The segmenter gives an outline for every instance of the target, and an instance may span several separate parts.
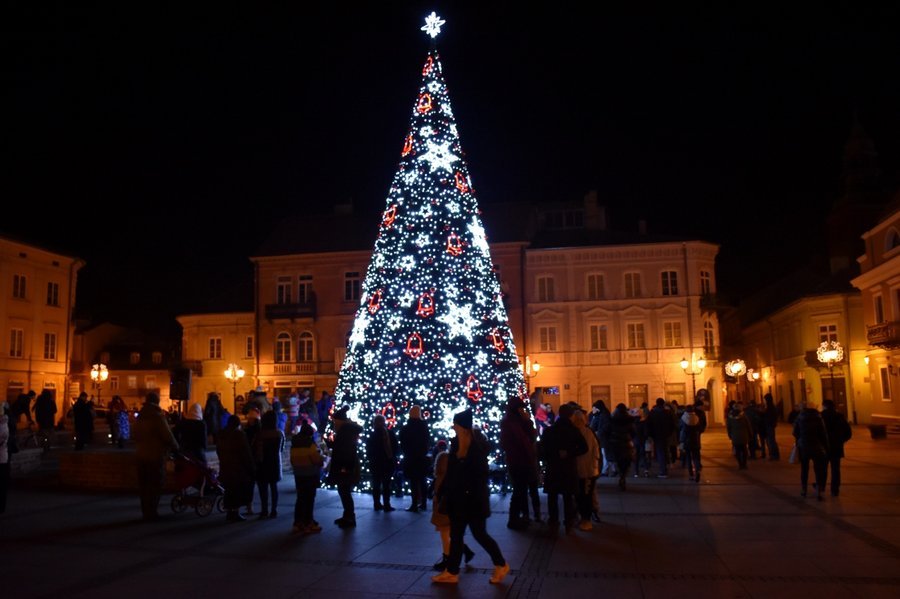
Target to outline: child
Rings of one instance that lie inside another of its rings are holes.
[[[291,443],[291,458],[297,495],[294,517],[293,533],[311,534],[321,532],[322,528],[313,518],[313,511],[316,493],[321,477],[321,470],[324,460],[318,448],[313,439],[314,430],[309,423],[305,422],[300,426],[295,428]]]

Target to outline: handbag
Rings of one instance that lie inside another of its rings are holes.
[[[789,456],[788,463],[793,464],[797,462],[797,447],[796,442],[793,446]]]

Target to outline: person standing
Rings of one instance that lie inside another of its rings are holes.
[[[321,480],[321,471],[324,460],[313,438],[314,430],[308,422],[303,422],[292,438],[290,456],[297,495],[294,513],[293,533],[313,534],[321,532],[322,528],[315,520],[313,515],[316,492]]]
[[[348,418],[349,405],[333,411],[332,418],[335,433],[327,482],[337,487],[343,510],[342,516],[333,522],[341,528],[352,528],[356,526],[355,509],[352,493],[353,488],[359,483],[361,472],[361,467],[357,448],[359,435],[362,431],[362,427]]]
[[[535,445],[537,432],[525,409],[525,403],[519,398],[513,397],[508,400],[506,413],[500,423],[500,444],[505,456],[506,465],[512,488],[507,527],[516,530],[522,530],[528,527],[528,502],[529,484],[537,484],[536,451]]]
[[[404,476],[410,485],[411,495],[411,505],[405,510],[411,512],[424,511],[427,505],[426,488],[426,476],[428,469],[428,459],[427,455],[430,442],[430,436],[428,425],[421,419],[421,406],[413,405],[409,412],[409,417],[399,434],[399,441],[403,456],[401,464]]]
[[[593,513],[599,512],[594,507],[594,501],[596,481],[600,474],[600,466],[601,455],[599,442],[593,431],[589,428],[586,414],[578,408],[572,416],[572,422],[582,435],[587,445],[588,450],[576,458],[576,463],[578,475],[578,489],[576,495],[577,506],[581,517],[579,528],[584,531],[589,531],[593,529],[591,521]]]
[[[648,418],[648,431],[653,443],[655,454],[660,471],[657,475],[657,478],[668,478],[668,470],[669,452],[668,447],[670,438],[674,431],[674,423],[671,410],[666,404],[664,398],[657,398],[655,406],[650,412]]]
[[[218,394],[214,392],[210,392],[207,396],[206,404],[203,413],[203,419],[206,424],[206,428],[209,435],[211,435],[214,445],[217,441],[219,432],[222,430],[223,415],[224,409],[222,405]]]
[[[456,584],[464,551],[464,533],[468,527],[476,541],[488,552],[494,565],[494,571],[489,581],[493,584],[501,583],[510,569],[497,543],[486,531],[486,520],[490,515],[490,499],[488,485],[489,472],[487,460],[490,448],[489,443],[481,432],[473,429],[473,416],[470,409],[454,414],[453,427],[456,437],[452,440],[447,465],[447,472],[440,489],[439,502],[443,501],[450,520],[450,552],[446,562],[446,569],[432,578],[432,582]]]
[[[228,417],[226,425],[220,434],[216,447],[219,460],[220,472],[219,479],[225,489],[224,504],[226,511],[226,520],[232,522],[247,520],[239,512],[240,507],[247,504],[252,497],[252,493],[255,476],[255,465],[249,442],[245,433],[241,429],[240,420],[237,416],[233,415]]]
[[[34,409],[34,413],[40,432],[47,441],[47,446],[49,446],[49,440],[51,437],[55,423],[55,415],[57,411],[56,403],[50,391],[45,389],[38,397]]]
[[[186,414],[178,423],[175,428],[175,437],[179,444],[181,453],[206,465],[207,433],[206,424],[203,418],[203,410],[198,402],[191,405]],[[182,467],[178,461],[176,468]]]
[[[841,460],[844,456],[844,444],[852,438],[852,430],[844,415],[837,411],[833,400],[824,400],[821,414],[826,430],[828,442],[828,450],[827,461],[831,469],[831,495],[835,497],[839,496],[841,481]],[[822,483],[824,486],[827,482],[828,472],[826,468]]]
[[[604,439],[610,460],[614,462],[617,468],[619,481],[619,487],[623,492],[626,488],[626,477],[635,449],[633,442],[635,431],[634,418],[630,415],[626,406],[620,402],[615,408],[610,417],[609,423],[604,432]],[[637,476],[638,467],[634,475]]]
[[[813,462],[817,500],[822,501],[828,461],[829,443],[824,422],[819,412],[808,403],[801,402],[801,409],[793,425],[793,435],[796,441],[801,469],[801,496],[806,497],[810,461]]]
[[[575,510],[574,499],[578,486],[578,475],[576,458],[588,451],[588,447],[581,433],[574,425],[571,419],[575,409],[570,404],[562,404],[559,409],[559,415],[555,423],[544,432],[542,439],[546,471],[543,490],[548,497],[548,525],[559,526],[559,514],[558,497],[562,496],[564,523],[567,533],[574,523]]]
[[[5,411],[6,402],[3,402],[3,408],[0,412],[0,516],[4,513],[6,508],[10,477],[10,460],[9,441],[10,437],[9,418]]]
[[[780,453],[776,438],[776,429],[779,418],[780,411],[776,407],[772,395],[768,393],[764,395],[766,407],[762,417],[769,457],[768,459],[772,461],[778,461],[780,458]]]
[[[685,459],[688,466],[689,476],[696,482],[700,482],[701,470],[700,448],[701,422],[695,405],[687,405],[684,412],[681,417],[680,422],[679,440],[683,448]]]
[[[75,434],[75,450],[83,450],[85,445],[91,443],[93,435],[95,413],[93,409],[93,403],[88,400],[88,396],[86,392],[81,392],[73,408],[73,414]]]
[[[372,487],[374,506],[375,511],[391,512],[395,510],[390,503],[392,481],[399,451],[399,446],[396,436],[392,430],[387,429],[384,415],[378,414],[373,419],[373,428],[366,442],[367,454],[372,475]]]
[[[142,518],[146,521],[154,521],[159,518],[158,507],[165,479],[165,460],[168,452],[178,450],[179,446],[170,430],[160,406],[159,396],[153,391],[146,395],[145,401],[134,426],[136,453],[137,474],[141,504]]]
[[[735,457],[741,470],[747,469],[748,445],[752,432],[750,423],[743,411],[740,404],[733,402],[727,418],[726,428],[728,436],[732,443]]]
[[[277,427],[277,416],[275,410],[271,410],[262,415],[261,422],[261,430],[255,439],[252,447],[255,460],[258,465],[257,478],[257,484],[260,496],[261,508],[259,519],[277,518],[278,490],[278,483],[282,478],[282,452],[284,448],[284,435]],[[271,496],[271,510],[268,504]]]

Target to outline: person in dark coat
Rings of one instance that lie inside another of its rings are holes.
[[[179,444],[181,453],[206,465],[207,434],[206,424],[203,418],[203,410],[198,403],[193,403],[186,414],[175,427],[175,437]],[[180,462],[175,465],[179,467]]]
[[[820,414],[815,408],[801,402],[802,408],[793,425],[793,435],[796,440],[797,448],[801,469],[800,479],[801,485],[801,496],[806,497],[810,461],[813,462],[817,500],[822,501],[828,461],[829,441],[824,422]]]
[[[384,415],[378,414],[373,419],[373,429],[367,439],[366,445],[368,460],[372,478],[372,487],[374,506],[374,511],[381,511],[390,512],[395,510],[390,503],[392,481],[399,454],[399,445],[394,431],[387,428]]]
[[[574,500],[578,485],[576,458],[588,451],[587,444],[579,431],[571,421],[574,409],[570,404],[564,404],[559,407],[559,415],[555,423],[545,431],[542,440],[546,470],[544,484],[544,490],[548,497],[548,524],[556,527],[559,523],[559,511],[557,498],[561,495],[563,504],[564,523],[567,533],[574,524],[576,514]]]
[[[332,420],[335,431],[327,483],[337,486],[343,509],[343,515],[334,522],[341,528],[351,528],[356,527],[355,508],[352,496],[352,490],[359,482],[361,474],[361,466],[357,448],[359,435],[362,431],[362,427],[348,418],[349,406],[344,406],[333,411]]]
[[[685,410],[680,419],[680,423],[679,440],[683,448],[685,458],[689,471],[689,477],[698,482],[700,481],[700,472],[702,467],[700,459],[700,419],[696,412],[696,406],[688,405]]]
[[[252,447],[255,461],[257,465],[257,486],[259,491],[261,506],[259,519],[272,518],[277,518],[278,490],[278,483],[282,478],[282,453],[285,443],[284,435],[277,427],[277,416],[274,410],[265,412],[261,419],[261,430],[254,440]],[[271,510],[269,506],[269,500],[271,496]]]
[[[525,404],[518,396],[508,399],[506,413],[500,423],[500,446],[504,453],[508,474],[512,487],[509,511],[508,528],[520,530],[528,527],[528,498],[529,485],[537,483],[536,454],[536,446],[537,432],[525,409]]]
[[[835,497],[839,495],[841,480],[841,473],[840,466],[841,460],[844,456],[844,444],[852,438],[852,430],[844,415],[837,411],[833,400],[824,400],[821,414],[826,430],[828,441],[828,463],[831,469],[831,495]],[[826,468],[822,483],[823,485],[827,483],[828,472]]]
[[[762,421],[765,432],[767,449],[768,448],[769,460],[776,461],[780,459],[780,453],[776,438],[775,432],[779,418],[780,411],[776,407],[772,395],[768,393],[764,395],[766,407],[762,417]]]
[[[240,427],[240,419],[232,414],[229,418],[225,427],[221,432],[216,447],[220,467],[219,480],[225,489],[224,502],[227,521],[242,521],[247,519],[239,513],[239,508],[247,503],[252,494],[252,490],[255,477],[255,465],[249,443],[245,434]]]
[[[667,407],[664,398],[657,398],[656,404],[649,414],[648,419],[648,432],[653,441],[655,454],[660,471],[657,478],[667,478],[668,472],[668,463],[669,457],[668,448],[669,440],[675,429],[672,415],[671,408]]]
[[[400,446],[403,456],[401,464],[404,476],[410,485],[411,493],[411,505],[405,511],[415,512],[427,509],[426,484],[426,476],[429,468],[428,449],[431,441],[428,426],[421,418],[421,407],[414,405],[409,412],[409,418],[399,433]]]
[[[636,435],[634,419],[629,413],[625,404],[620,403],[616,406],[604,431],[603,436],[607,451],[608,458],[616,465],[618,473],[620,489],[624,491],[626,487],[626,476],[631,463],[635,448],[632,440]]]
[[[52,394],[49,390],[44,390],[38,397],[34,409],[34,413],[39,429],[43,435],[48,436],[51,434],[54,427],[55,414],[57,413],[57,406]]]
[[[178,450],[179,446],[172,433],[161,409],[159,396],[151,391],[146,396],[144,404],[134,425],[135,451],[142,516],[145,521],[153,521],[159,518],[158,507],[165,479],[165,460],[169,452]]]
[[[85,445],[92,442],[95,415],[92,402],[88,401],[87,393],[82,392],[79,396],[73,408],[73,415],[76,441],[75,450],[82,450]]]
[[[600,472],[600,476],[608,476],[616,474],[616,468],[613,460],[610,459],[605,444],[605,430],[608,426],[611,415],[604,402],[600,400],[593,403],[589,425],[599,442],[602,456],[602,462]]]
[[[741,470],[747,469],[747,456],[748,452],[747,448],[752,432],[751,426],[740,404],[733,402],[727,417],[726,428],[729,439],[731,440],[735,457]]]
[[[222,415],[224,410],[218,394],[214,392],[210,392],[207,396],[206,404],[203,413],[203,419],[206,425],[207,433],[212,436],[213,444],[217,442],[218,435],[222,428]]]
[[[458,582],[459,569],[464,550],[463,539],[467,526],[476,541],[485,549],[491,558],[495,568],[489,582],[495,584],[501,583],[510,569],[497,543],[486,531],[486,520],[490,515],[490,508],[488,456],[490,449],[489,443],[481,432],[473,429],[473,417],[470,409],[453,415],[453,428],[456,435],[452,441],[447,464],[447,472],[440,489],[440,501],[450,519],[450,551],[444,571],[432,577],[433,582],[454,584]],[[575,433],[580,437],[580,433],[572,427]]]

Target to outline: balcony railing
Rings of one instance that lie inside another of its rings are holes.
[[[869,345],[886,348],[893,348],[900,347],[900,321],[890,321],[881,323],[867,327],[867,341]]]
[[[299,318],[316,318],[316,302],[314,297],[308,301],[300,303],[282,304],[265,304],[265,317],[269,320],[288,319],[292,321]]]
[[[274,364],[274,370],[275,374],[316,374],[316,362],[302,362],[300,363],[278,363]]]

